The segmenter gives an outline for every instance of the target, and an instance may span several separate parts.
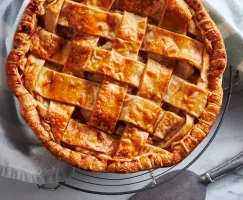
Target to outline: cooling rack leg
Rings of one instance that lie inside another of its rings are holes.
[[[152,180],[152,183],[151,188],[154,188],[155,187],[157,183],[156,182],[156,178],[154,176],[152,171],[150,170],[149,169],[150,176]]]
[[[52,184],[37,184],[38,189],[45,191],[54,191],[58,189],[61,185],[60,183],[55,183],[54,185]]]

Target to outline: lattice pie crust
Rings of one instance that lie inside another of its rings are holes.
[[[91,171],[104,171],[124,173],[171,166],[181,161],[198,145],[209,132],[216,119],[221,107],[223,94],[221,86],[222,77],[226,64],[226,52],[222,37],[220,33],[199,0],[78,0],[31,0],[27,7],[14,39],[16,47],[8,56],[6,68],[9,86],[20,102],[22,115],[43,144],[58,158],[67,162],[76,167]]]

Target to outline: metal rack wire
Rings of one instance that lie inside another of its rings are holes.
[[[229,105],[232,92],[232,87],[238,84],[238,72],[235,79],[237,80],[233,84],[233,76],[232,67],[230,67],[230,73],[229,82],[225,88],[226,92],[224,100],[223,107],[221,114],[211,132],[202,144],[198,145],[203,147],[201,151],[197,148],[182,162],[174,166],[167,168],[152,170],[130,174],[99,173],[93,173],[80,170],[76,169],[73,177],[65,182],[61,182],[58,184],[79,191],[93,194],[106,195],[121,195],[134,193],[151,189],[157,186],[165,183],[169,181],[185,171],[189,167],[202,155],[211,143],[217,134],[221,126],[227,110]],[[157,183],[156,179],[166,174],[176,170],[176,171],[172,176],[168,176],[159,183]],[[48,190],[54,190],[58,188],[58,186],[54,188],[48,188]],[[43,186],[37,186],[41,189],[46,190]],[[92,186],[92,190],[90,190],[90,186]]]

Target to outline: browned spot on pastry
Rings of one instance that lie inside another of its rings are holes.
[[[97,134],[97,138],[100,142],[104,142],[104,139],[100,133]]]
[[[29,26],[22,26],[22,29],[24,33],[29,34],[30,33],[30,29]]]

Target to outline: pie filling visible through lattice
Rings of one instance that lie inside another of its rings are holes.
[[[79,168],[91,171],[132,172],[154,168],[171,166],[179,162],[189,154],[203,139],[209,132],[221,108],[223,92],[221,86],[222,77],[226,64],[226,52],[221,34],[201,4],[200,0],[99,0],[31,0],[24,14],[16,33],[14,41],[16,46],[8,56],[6,68],[9,86],[20,102],[22,115],[43,144],[57,157]]]

